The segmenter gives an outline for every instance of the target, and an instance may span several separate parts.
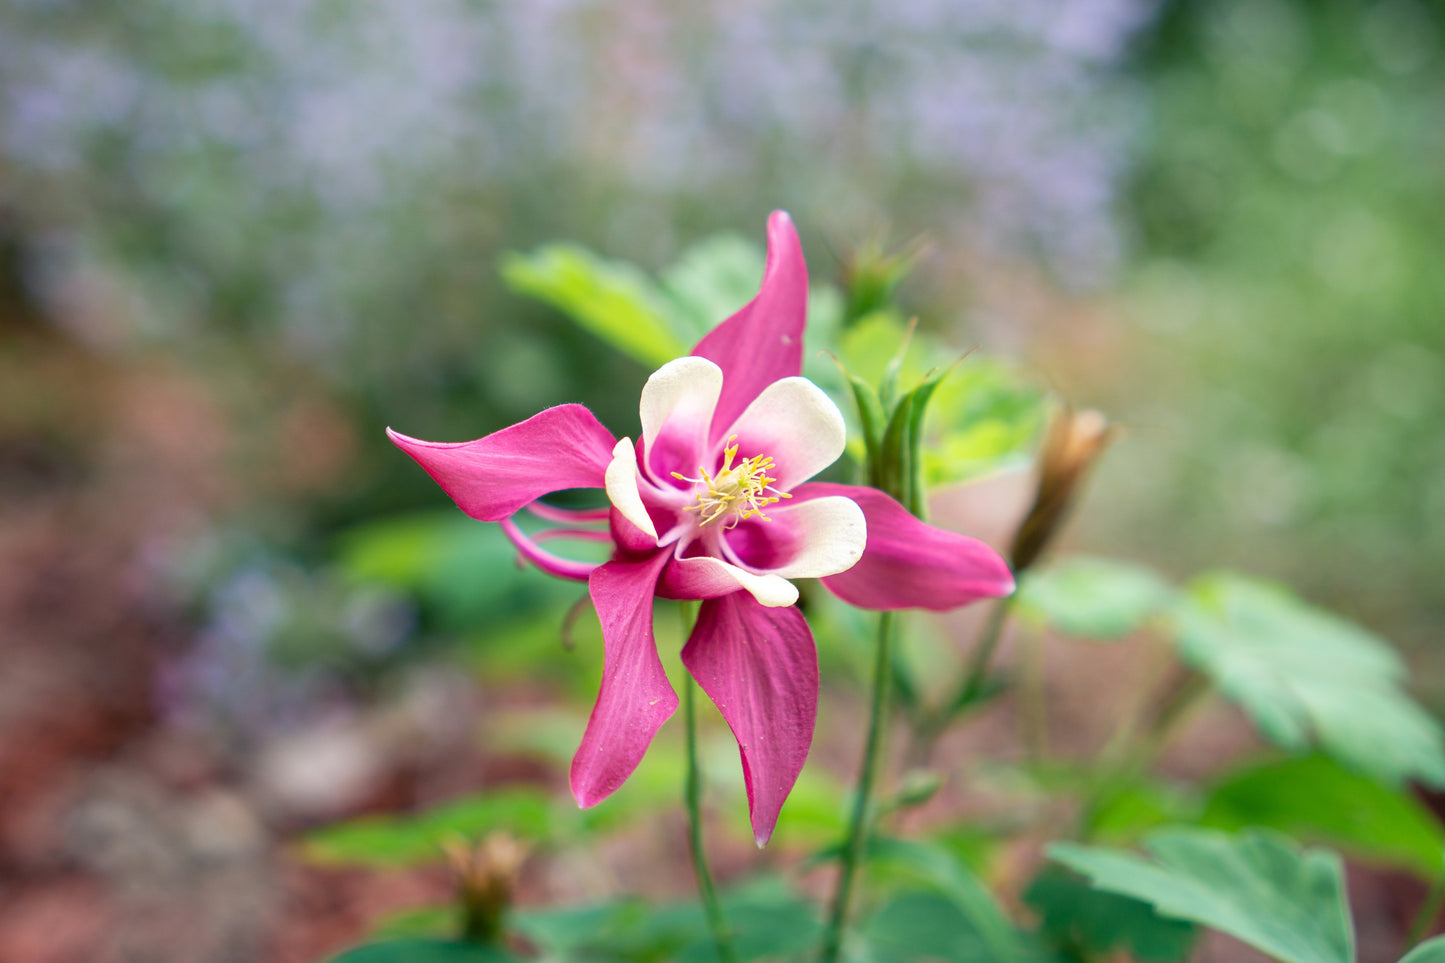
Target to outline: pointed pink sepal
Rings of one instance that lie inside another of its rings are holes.
[[[818,665],[815,644],[806,621],[796,607],[765,608],[746,592],[737,592],[703,602],[691,636],[681,653],[684,665],[719,709],[738,742],[755,840],[760,848],[771,838],[782,806],[806,761],[813,735],[818,695]]]
[[[604,476],[616,440],[583,405],[567,404],[545,410],[524,421],[473,441],[456,443],[420,441],[387,428],[388,437],[426,470],[466,514],[484,521],[497,521],[510,516],[541,495],[572,488],[604,487]]]
[[[670,685],[657,654],[652,625],[652,601],[657,580],[669,553],[660,550],[654,556],[635,561],[611,561],[598,568],[589,579],[589,590],[602,627],[605,654],[601,688],[584,735],[571,767],[570,784],[578,804],[585,808],[597,804],[617,789],[635,770],[659,727],[674,713],[679,699]]]
[[[874,488],[826,483],[810,483],[793,490],[795,500],[840,495],[850,498],[863,510],[867,527],[867,539],[862,558],[849,570],[820,580],[834,594],[852,605],[873,610],[916,608],[945,611],[985,598],[1005,596],[1014,591],[1015,582],[1006,562],[997,552],[980,540],[932,526],[911,515],[897,500]]]
[[[782,378],[799,375],[802,364],[802,345],[807,313],[808,277],[800,241],[790,216],[784,211],[774,211],[767,222],[768,250],[763,280],[757,297],[711,331],[694,347],[692,354],[715,362],[724,372],[721,392],[711,423],[710,437],[715,442],[765,387]]]

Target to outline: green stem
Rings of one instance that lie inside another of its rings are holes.
[[[1087,841],[1091,835],[1093,819],[1099,808],[1117,788],[1131,785],[1154,764],[1192,716],[1194,710],[1213,693],[1210,681],[1198,672],[1181,666],[1178,674],[1158,700],[1147,727],[1142,733],[1134,733],[1135,726],[1130,726],[1131,737],[1105,747],[1100,756],[1101,764],[1089,781],[1081,801],[1079,819],[1081,838]]]
[[[986,683],[991,662],[1001,637],[1003,628],[1011,607],[1012,595],[994,603],[987,622],[982,630],[971,659],[962,685],[957,696],[950,705],[956,709],[965,708],[978,698]]]
[[[1401,952],[1402,957],[1410,949],[1422,941],[1445,906],[1445,874],[1437,876],[1432,883],[1410,928]]]
[[[1213,691],[1210,680],[1197,671],[1186,669],[1164,695],[1137,750],[1124,766],[1125,773],[1139,773],[1150,767],[1188,721],[1192,713]]]
[[[1038,633],[1027,633],[1023,639],[1023,666],[1018,693],[1022,733],[1028,758],[1035,763],[1043,762],[1049,755],[1049,739],[1045,667],[1044,638]]]
[[[886,727],[887,699],[891,682],[891,648],[898,614],[891,612],[881,612],[879,619],[873,678],[872,697],[868,732],[846,840],[841,855],[841,865],[829,921],[825,931],[820,960],[824,963],[835,963],[839,958],[855,877],[866,853],[870,803],[881,759]]]
[[[720,963],[737,963],[738,957],[716,890],[704,850],[702,824],[702,778],[697,745],[697,730],[695,698],[696,685],[690,676],[683,683],[683,699],[686,740],[687,765],[684,796],[689,823],[689,846],[699,893]],[[695,603],[683,602],[682,609],[685,630],[689,630],[695,619]]]
[[[989,667],[999,642],[1010,608],[1011,596],[995,603],[985,624],[980,632],[964,677],[957,691],[934,710],[920,712],[912,724],[912,730],[905,757],[905,765],[911,768],[926,767],[930,762],[938,739],[958,715],[978,699],[987,683]]]

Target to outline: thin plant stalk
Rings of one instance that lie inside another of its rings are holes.
[[[1023,639],[1023,667],[1018,694],[1023,741],[1029,758],[1034,763],[1043,762],[1049,755],[1049,737],[1045,666],[1044,637],[1038,633],[1027,633]]]
[[[987,622],[980,634],[958,695],[952,702],[952,706],[961,707],[969,705],[977,699],[982,692],[987,681],[992,659],[1002,635],[1002,631],[1009,613],[1013,596],[1009,596],[994,603]]]
[[[689,847],[700,898],[718,955],[719,963],[737,963],[738,958],[732,935],[720,903],[704,849],[702,823],[702,776],[697,743],[696,684],[689,675],[683,682],[683,702],[686,739],[686,755],[687,763],[684,795],[689,825]],[[683,603],[682,610],[685,635],[690,630],[695,619],[695,604]]]
[[[1093,816],[1111,788],[1131,783],[1150,769],[1200,706],[1211,696],[1214,690],[1209,680],[1201,674],[1186,667],[1181,668],[1158,699],[1147,726],[1140,733],[1131,725],[1130,737],[1107,746],[1102,754],[1102,764],[1090,780],[1080,805],[1080,822],[1081,838],[1089,838]]]
[[[873,685],[868,732],[847,835],[841,854],[841,866],[820,956],[821,963],[836,963],[840,955],[856,874],[865,857],[870,826],[869,814],[874,787],[879,771],[886,728],[888,695],[891,684],[891,651],[897,617],[895,611],[880,612],[873,676]]]
[[[1011,608],[1012,596],[998,600],[994,604],[973,648],[973,654],[957,691],[935,710],[922,712],[913,724],[904,764],[911,768],[927,767],[930,763],[937,741],[959,714],[965,710],[980,697],[987,683],[991,662],[999,642]]]

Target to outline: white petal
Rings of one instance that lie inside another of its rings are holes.
[[[644,449],[650,452],[657,437],[666,422],[676,419],[682,424],[695,425],[700,440],[706,433],[716,407],[723,383],[723,371],[715,363],[701,357],[687,356],[668,362],[651,375],[641,391],[640,414]],[[686,466],[689,471],[696,466]]]
[[[789,526],[801,534],[799,553],[785,565],[767,571],[785,578],[819,578],[840,573],[852,567],[862,556],[867,538],[866,520],[861,508],[851,499],[843,496],[826,496],[791,505],[772,506],[773,524]]]
[[[681,560],[688,566],[693,568],[692,578],[713,578],[730,582],[747,591],[761,604],[768,607],[784,607],[794,604],[798,598],[798,590],[792,583],[775,574],[755,574],[711,556],[701,556]]]
[[[773,456],[777,469],[775,488],[785,492],[832,464],[844,451],[846,444],[846,427],[842,414],[828,395],[804,377],[788,377],[775,382],[763,390],[743,412],[727,434],[738,434],[741,457]]]
[[[623,437],[614,447],[612,459],[605,471],[605,487],[610,501],[627,520],[656,540],[657,532],[641,498],[637,478],[637,460],[634,446],[630,438]]]

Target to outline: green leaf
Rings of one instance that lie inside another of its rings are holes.
[[[1445,963],[1445,936],[1438,936],[1418,944],[1401,959],[1398,963]]]
[[[1316,756],[1273,762],[1228,775],[1210,791],[1200,823],[1227,831],[1252,826],[1271,828],[1299,837],[1338,846],[1350,854],[1375,863],[1409,869],[1431,881],[1445,869],[1445,831],[1427,807],[1407,792],[1386,786],[1344,768],[1328,757]]]
[[[1109,954],[1118,949],[1142,961],[1177,961],[1187,959],[1196,939],[1196,929],[1191,923],[1159,917],[1148,903],[1133,898],[1095,889],[1077,875],[1052,867],[1044,867],[1023,895],[1024,901],[1039,913],[1043,930],[1060,949],[1082,950],[1084,958]]]
[[[501,274],[512,291],[537,298],[558,308],[577,324],[648,367],[656,367],[686,353],[687,348],[667,316],[672,305],[641,270],[625,262],[609,261],[575,245],[556,244],[543,247],[530,254],[509,253],[502,258]]]
[[[561,584],[516,566],[516,550],[497,525],[480,523],[451,509],[437,512],[429,511],[382,518],[349,528],[337,538],[336,562],[344,577],[358,583],[380,584],[416,594],[437,616],[446,628],[457,629],[482,623],[493,625],[504,618],[534,609],[568,596]]]
[[[883,407],[875,391],[869,384],[846,368],[840,360],[839,365],[854,399],[863,435],[865,458],[870,484],[875,481],[881,456],[882,439],[887,417]]]
[[[866,384],[881,384],[886,369],[898,354],[899,346],[908,335],[908,328],[899,314],[891,309],[872,312],[848,327],[838,340],[838,353],[842,363]],[[922,377],[928,365],[910,361],[905,358],[899,377],[911,381]],[[933,354],[925,342],[914,355]],[[923,335],[918,335],[919,341],[923,343]]]
[[[759,246],[736,235],[720,233],[688,247],[661,276],[662,289],[673,305],[673,316],[680,320],[674,331],[690,343],[700,339],[719,323],[737,311],[755,296],[765,269],[765,256]]]
[[[713,963],[717,956],[701,906],[693,902],[656,906],[630,900],[594,906],[515,913],[513,927],[538,946],[566,960],[655,960],[670,963]],[[763,878],[724,894],[721,901],[741,961],[796,958],[815,946],[821,929],[814,907],[776,878]]]
[[[904,871],[913,877],[929,884],[954,908],[951,917],[961,921],[970,946],[976,943],[984,954],[966,959],[984,959],[1001,963],[1021,963],[1029,958],[1028,948],[1022,936],[997,903],[987,888],[951,853],[940,847],[924,843],[887,838],[875,838],[869,842],[868,859],[870,865]],[[923,903],[904,906],[912,914],[931,912]]]
[[[868,948],[864,957],[870,963],[915,963],[920,960],[938,960],[953,963],[994,963],[998,958],[964,912],[951,900],[932,892],[904,892],[886,904],[864,925],[863,936]]]
[[[780,881],[767,879],[726,895],[722,899],[724,913],[733,934],[740,961],[800,959],[817,945],[822,929],[813,904],[801,899]],[[714,963],[718,952],[709,938],[695,942],[677,955],[677,963]]]
[[[615,902],[585,906],[514,912],[510,918],[512,928],[538,946],[567,959],[594,959],[596,954],[610,951],[621,954],[639,952],[645,943],[644,930],[650,914],[648,907],[639,900],[628,899]]]
[[[410,939],[368,944],[354,948],[330,959],[327,963],[519,963],[520,958],[500,949],[461,942],[419,939]]]
[[[1227,572],[1199,579],[1175,613],[1176,643],[1183,658],[1209,676],[1224,694],[1239,704],[1269,740],[1291,752],[1301,753],[1314,744],[1352,768],[1393,784],[1412,777],[1433,785],[1445,785],[1445,756],[1439,724],[1407,696],[1401,686],[1406,671],[1395,651],[1377,637],[1337,617],[1306,605],[1283,589]]]
[[[1096,842],[1116,844],[1131,844],[1146,832],[1166,825],[1194,822],[1201,808],[1199,801],[1189,789],[1181,786],[1140,778],[1112,784],[1087,814],[1086,836]]]
[[[1256,831],[1233,835],[1203,829],[1180,829],[1154,833],[1145,843],[1154,860],[1126,851],[1064,843],[1051,845],[1048,856],[1090,879],[1097,888],[1150,903],[1160,915],[1213,927],[1285,963],[1354,963],[1354,936],[1346,899],[1342,862],[1336,854],[1325,850],[1301,850],[1291,839],[1272,832]]]
[[[462,927],[461,910],[457,903],[406,908],[387,914],[373,923],[368,934],[371,939],[378,940],[423,937],[440,937],[461,932]]]
[[[951,372],[952,368],[933,371],[910,391],[901,396],[892,412],[882,438],[878,487],[895,497],[913,513],[921,517],[923,497],[920,454],[922,427],[929,402],[940,383]]]
[[[924,480],[933,487],[972,479],[1008,466],[1028,465],[1048,412],[1045,393],[1025,382],[1014,368],[995,359],[972,357],[940,385],[931,407],[931,441],[923,455]]]
[[[916,320],[907,325],[895,351],[885,366],[878,381],[878,392],[881,403],[886,410],[896,409],[898,386],[909,352],[916,326]]]
[[[551,803],[547,796],[535,790],[515,789],[489,793],[456,801],[422,813],[398,816],[369,816],[327,827],[308,835],[303,842],[304,856],[318,863],[389,867],[407,866],[437,861],[443,857],[440,844],[450,837],[477,838],[494,830],[505,830],[525,839],[545,839],[553,833]]]
[[[889,251],[881,239],[875,238],[864,242],[855,249],[845,263],[844,270],[848,303],[847,318],[851,323],[892,305],[899,286],[912,270],[926,246],[920,241],[916,241],[897,251]]]
[[[1151,619],[1167,611],[1177,598],[1176,590],[1152,571],[1124,563],[1099,558],[1073,557],[1028,574],[1020,586],[1016,604],[1063,634],[1098,640],[1116,639],[1132,634]]]

